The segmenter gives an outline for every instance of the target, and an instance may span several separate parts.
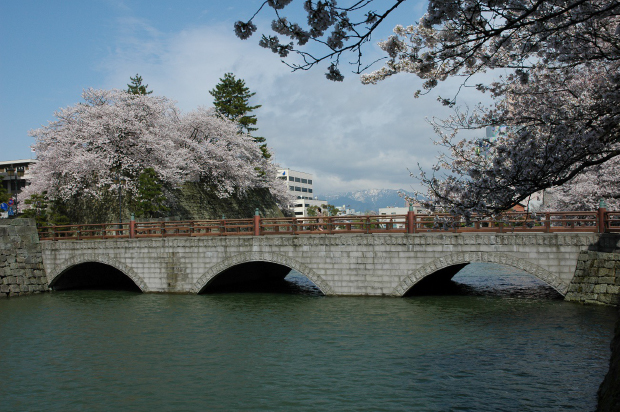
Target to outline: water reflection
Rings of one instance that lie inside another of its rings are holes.
[[[65,291],[0,301],[0,357],[4,369],[0,377],[0,410],[93,411],[123,410],[140,411],[167,410],[200,411],[429,411],[523,411],[594,410],[596,391],[606,372],[615,313],[611,308],[573,304],[546,297],[548,287],[529,275],[483,266],[457,275],[454,280],[474,291],[471,295],[419,296],[404,299],[377,297],[323,297],[308,279],[295,272],[285,278],[292,285],[286,293],[239,293],[194,295],[150,294],[110,291]]]
[[[495,296],[505,298],[544,299],[563,299],[563,296],[552,287],[528,273],[512,267],[489,263],[471,263],[465,267],[452,278],[454,285],[454,294],[458,295],[481,296]]]

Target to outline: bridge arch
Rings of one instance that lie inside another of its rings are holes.
[[[308,266],[289,257],[274,253],[269,253],[250,252],[239,254],[228,258],[209,268],[195,283],[191,289],[191,293],[198,293],[214,278],[221,273],[230,268],[244,263],[257,262],[268,262],[282,265],[295,270],[305,276],[317,286],[324,295],[329,295],[334,294],[333,290],[324,279]]]
[[[563,281],[556,275],[540,266],[528,261],[509,254],[497,252],[469,252],[465,253],[456,253],[436,259],[418,268],[408,275],[403,278],[391,294],[397,296],[402,296],[417,283],[424,278],[442,269],[456,265],[475,262],[494,263],[514,267],[524,271],[534,276],[552,287],[563,296],[566,294],[569,285]]]
[[[133,268],[121,262],[104,255],[87,254],[72,257],[57,265],[47,273],[48,283],[51,287],[58,278],[67,271],[78,265],[86,263],[101,263],[115,268],[131,279],[142,292],[148,292],[148,288],[144,280],[137,274]]]

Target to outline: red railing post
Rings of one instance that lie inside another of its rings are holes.
[[[412,205],[409,206],[409,210],[407,213],[407,233],[415,233],[415,213]]]
[[[129,237],[131,238],[135,238],[135,217],[133,212],[131,215],[131,216],[129,228]]]
[[[255,214],[253,218],[254,234],[254,236],[260,236],[261,233],[260,228],[260,212],[258,208],[255,209]]]
[[[598,232],[601,233],[605,233],[606,229],[606,222],[605,220],[607,211],[606,206],[606,204],[603,199],[601,199],[599,204],[598,213]]]
[[[549,233],[551,228],[550,213],[545,213],[545,232],[548,233]]]

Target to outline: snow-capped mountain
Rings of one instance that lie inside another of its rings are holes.
[[[379,208],[388,207],[404,207],[406,204],[404,199],[399,192],[413,197],[413,194],[404,190],[382,189],[369,189],[365,190],[328,195],[318,195],[319,199],[328,201],[328,203],[338,207],[345,206],[360,212],[372,211],[377,212]]]

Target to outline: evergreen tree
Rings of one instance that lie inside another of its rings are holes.
[[[49,216],[48,215],[48,200],[45,192],[42,194],[34,194],[24,201],[25,204],[30,206],[30,208],[23,210],[23,218],[35,218],[37,225],[42,226],[47,225]]]
[[[157,217],[170,209],[165,206],[166,198],[163,193],[162,188],[162,184],[157,175],[156,171],[152,168],[147,168],[142,171],[139,177],[137,198],[135,204],[134,210],[137,217]]]
[[[128,84],[128,88],[127,92],[131,94],[138,95],[145,95],[150,94],[153,92],[151,91],[147,91],[147,89],[148,85],[142,85],[142,77],[138,75],[137,73],[135,77],[130,77],[131,82],[132,83]]]
[[[243,79],[236,79],[233,73],[226,73],[214,89],[208,92],[214,97],[214,105],[220,115],[238,123],[243,131],[251,135],[254,131],[259,130],[255,126],[257,122],[256,116],[250,114],[252,111],[261,107],[261,105],[250,106],[248,103],[250,98],[257,94],[254,92],[250,92]],[[267,159],[272,155],[268,152],[264,137],[258,137],[252,136],[255,142],[259,144],[264,157]]]
[[[1,185],[0,186],[0,203],[3,203],[8,201],[10,197],[6,189]]]

